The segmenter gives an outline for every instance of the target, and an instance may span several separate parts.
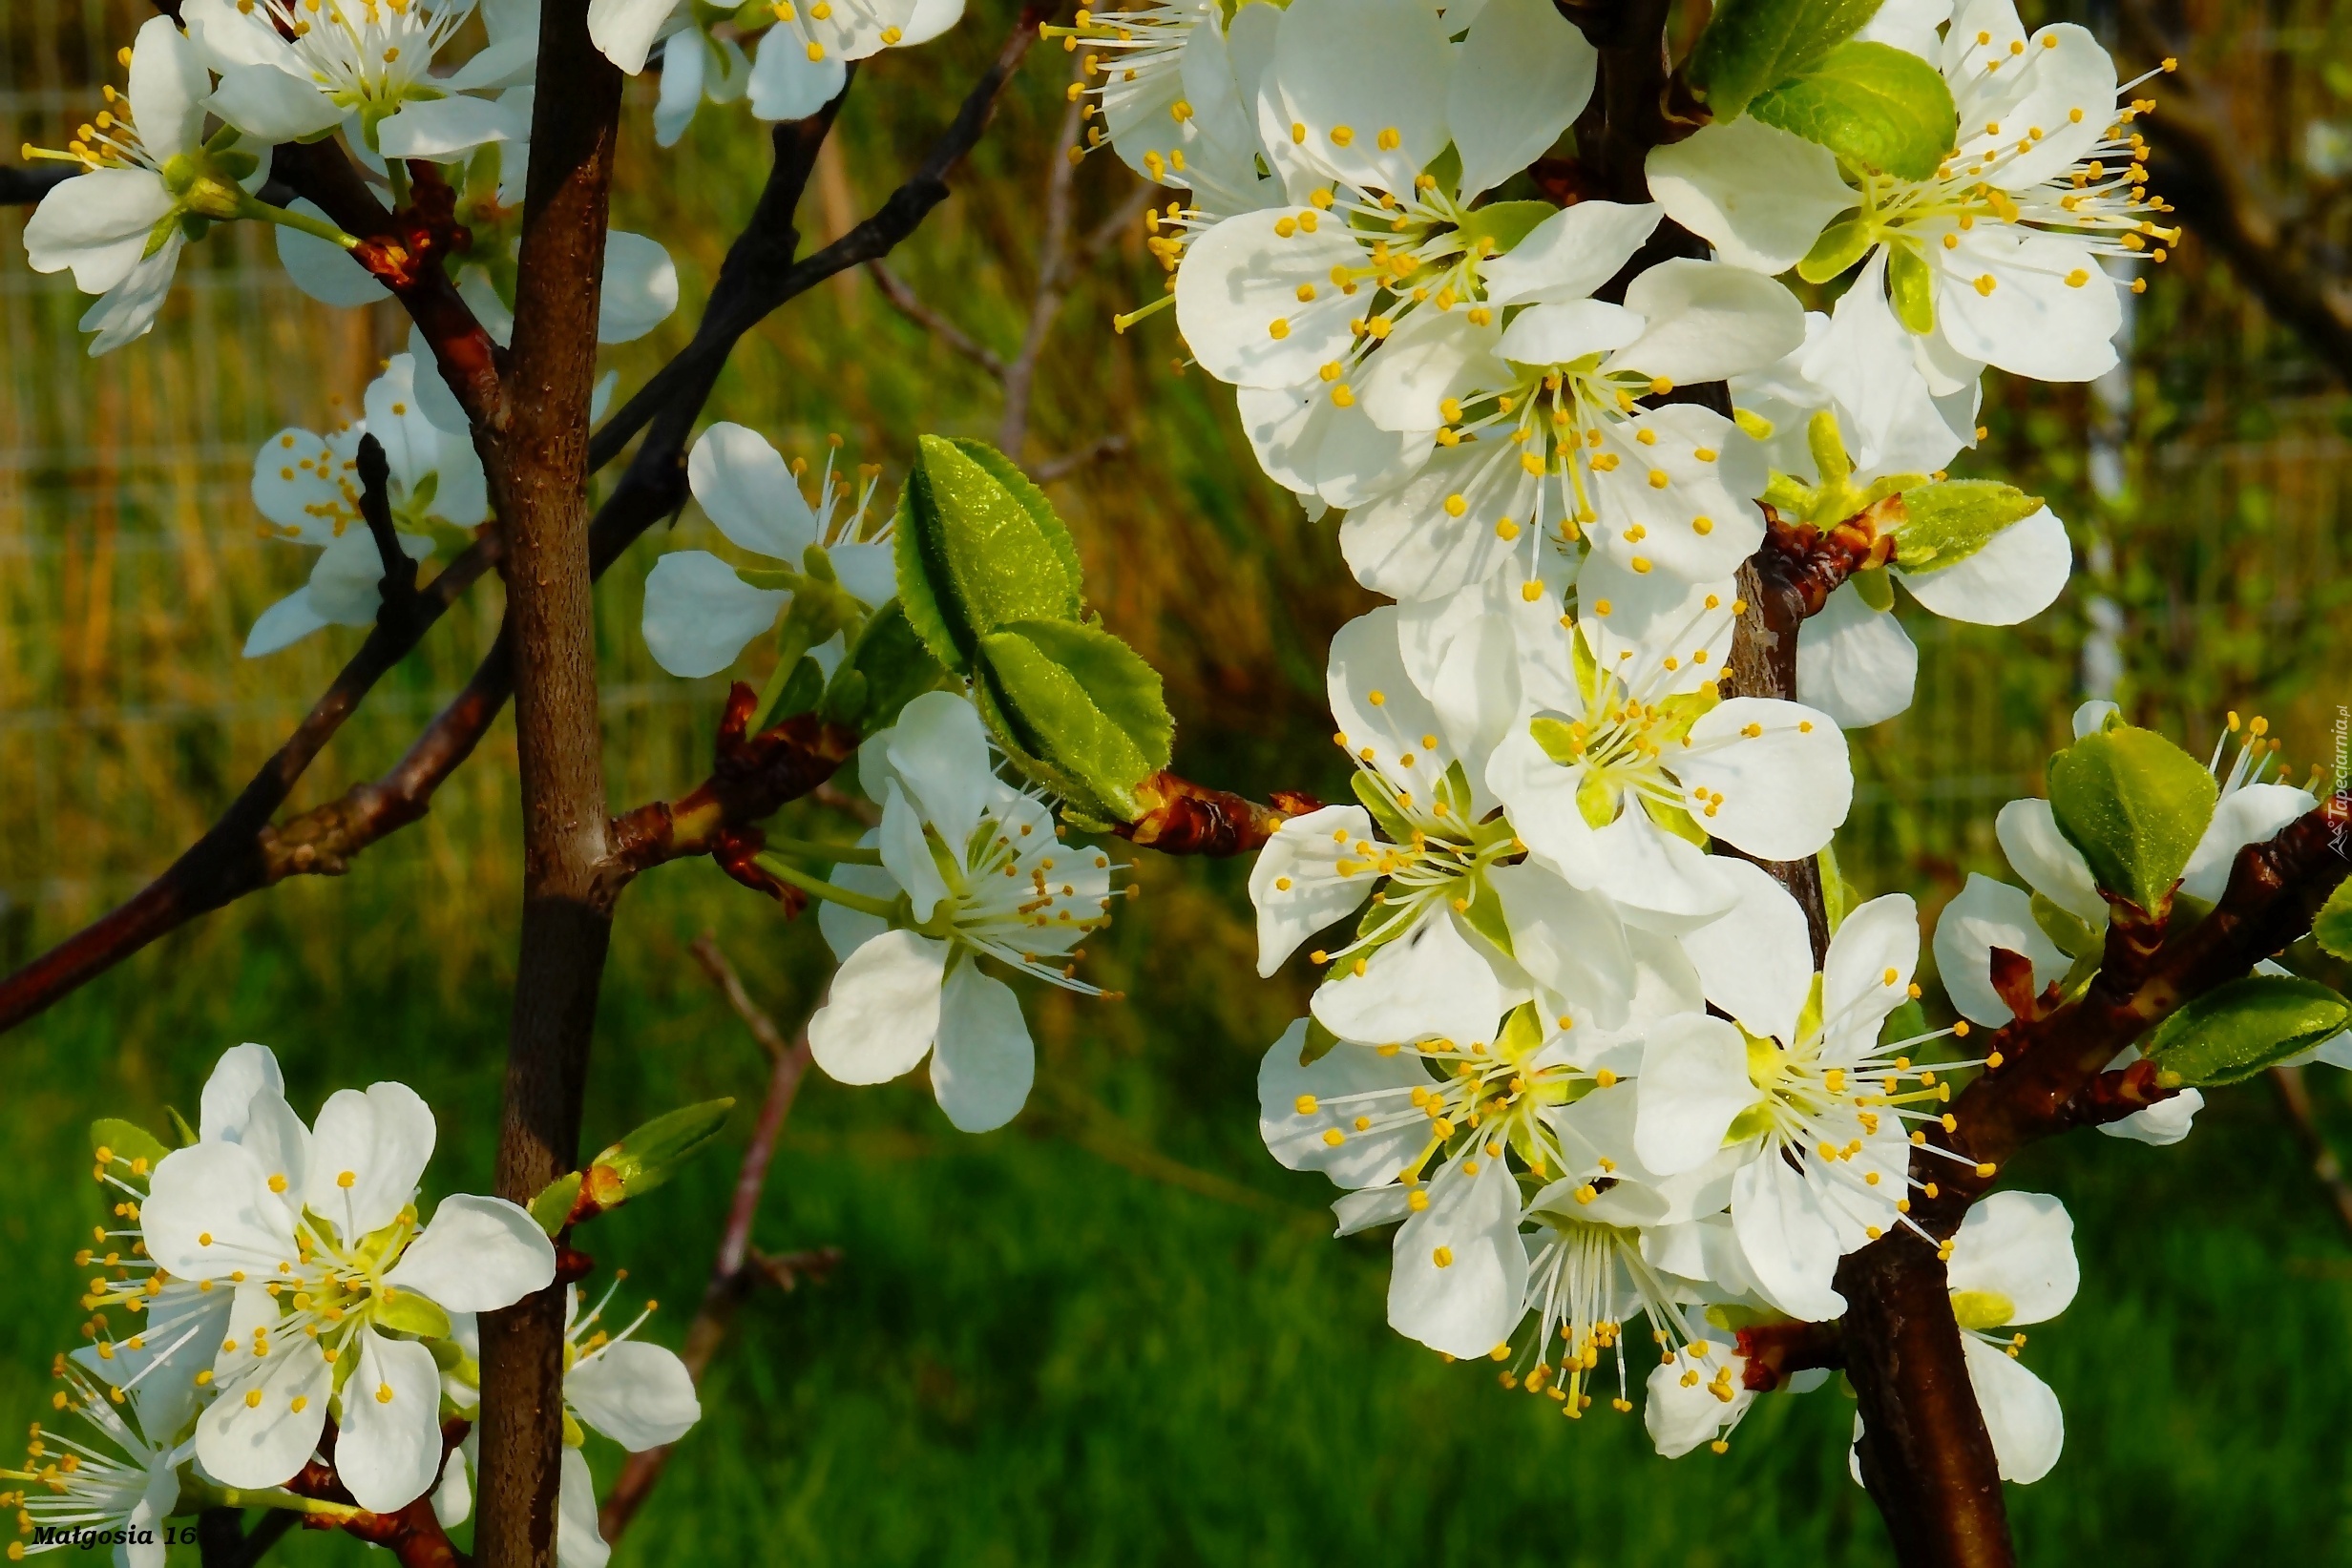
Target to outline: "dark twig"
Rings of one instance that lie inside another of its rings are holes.
[[[867,271],[887,303],[912,322],[930,332],[953,351],[972,361],[994,379],[1002,382],[1008,370],[1003,359],[927,303],[883,261],[867,262]]]
[[[2339,380],[2352,386],[2352,311],[2329,290],[2323,274],[2295,255],[2278,212],[2261,199],[2237,156],[2220,106],[2185,70],[2163,75],[2155,112],[2134,121],[2156,153],[2150,188],[2160,192],[2172,215],[2216,251],[2275,320],[2303,340],[2315,359]],[[2125,30],[2133,44],[2148,54],[2170,58],[2179,51],[2140,0],[2127,0],[2120,10]]]
[[[0,205],[28,205],[39,202],[56,185],[84,172],[78,165],[52,164],[29,167],[0,164]]]
[[[2303,1067],[2280,1066],[2272,1069],[2269,1076],[2288,1120],[2338,1218],[2348,1229],[2352,1231],[2352,1183],[2347,1183],[2342,1162],[2316,1118]]]
[[[766,1278],[788,1291],[804,1277],[822,1278],[838,1261],[838,1253],[830,1248],[769,1257],[751,1247],[750,1237],[776,1144],[811,1056],[805,1033],[788,1046],[772,1017],[752,1000],[731,964],[707,931],[693,944],[693,953],[769,1058],[771,1069],[766,1095],[738,1174],[728,1215],[700,1309],[687,1335],[682,1358],[698,1385],[727,1333],[736,1311],[757,1279]],[[666,1446],[633,1454],[600,1510],[599,1528],[606,1542],[616,1544],[662,1474],[672,1449]]]
[[[388,491],[388,464],[382,444],[373,433],[363,434],[356,454],[356,467],[362,489],[360,510],[377,549],[383,572],[379,584],[381,602],[376,622],[398,635],[398,628],[415,613],[418,596],[416,561],[402,549],[392,518]]]

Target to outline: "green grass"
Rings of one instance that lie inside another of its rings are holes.
[[[812,1076],[787,1133],[755,1235],[767,1249],[836,1244],[845,1258],[830,1283],[752,1300],[704,1389],[705,1413],[617,1558],[623,1563],[989,1564],[1877,1564],[1889,1561],[1874,1512],[1843,1470],[1850,1404],[1836,1390],[1761,1400],[1725,1455],[1656,1460],[1633,1417],[1563,1421],[1554,1403],[1500,1390],[1486,1366],[1445,1366],[1383,1325],[1384,1243],[1329,1239],[1323,1180],[1279,1171],[1254,1139],[1253,1064],[1290,993],[1229,983],[1220,952],[1183,935],[1232,896],[1230,872],[1151,868],[1162,926],[1129,922],[1105,965],[1128,977],[1130,1003],[1033,1006],[1051,1084],[1011,1129],[975,1139],[953,1133],[917,1082],[850,1091]],[[2062,1194],[2080,1223],[2085,1289],[2069,1313],[2034,1332],[2027,1356],[2065,1400],[2070,1437],[2058,1470],[2009,1499],[2026,1563],[2342,1560],[2352,1546],[2352,1466],[2341,1434],[2352,1369],[2352,1255],[2259,1086],[2219,1094],[2187,1144],[2166,1152],[2083,1136],[2016,1161],[2017,1183]],[[507,1000],[498,977],[445,989],[431,955],[387,937],[414,867],[392,846],[350,882],[294,888],[142,958],[14,1035],[5,1123],[15,1186],[1,1225],[12,1265],[0,1287],[0,1404],[28,1419],[45,1400],[38,1372],[74,1331],[72,1248],[98,1210],[79,1131],[92,1116],[188,1106],[218,1047],[257,1036],[278,1048],[304,1111],[333,1086],[391,1073],[420,1088],[442,1117],[434,1194],[486,1180]],[[817,977],[814,930],[784,926],[698,864],[639,888],[625,906],[598,1042],[591,1143],[660,1107],[717,1093],[756,1099],[765,1065],[682,950],[711,921],[764,997],[788,1021]],[[652,1332],[675,1345],[701,1291],[749,1108],[730,1143],[639,1207],[599,1223],[582,1241],[664,1306]],[[1231,1183],[1226,1202],[1136,1175],[1067,1138],[1087,1098],[1094,1131]],[[281,1550],[288,1562],[359,1561],[349,1539],[300,1534]],[[327,968],[295,959],[295,932],[340,954]],[[2342,1078],[2316,1082],[2329,1114],[2346,1112]]]

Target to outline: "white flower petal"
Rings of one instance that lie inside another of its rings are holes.
[[[2020,1326],[2044,1322],[2063,1311],[2074,1297],[2080,1283],[2071,1219],[2059,1200],[2047,1194],[2002,1191],[1985,1196],[1971,1208],[1955,1236],[1946,1269],[1952,1292],[1984,1292],[2010,1303],[2011,1313],[2001,1322]]]
[[[23,237],[28,261],[35,272],[53,273],[71,267],[78,290],[102,295],[123,282],[140,262],[154,226],[173,211],[174,199],[160,178],[148,169],[111,167],[78,175],[49,190],[24,226]]]
[[[297,1256],[293,1216],[268,1186],[268,1172],[255,1153],[231,1142],[201,1142],[168,1153],[152,1173],[150,1195],[139,1210],[142,1237],[148,1257],[172,1275],[190,1280],[222,1280],[238,1269],[269,1274]]]
[[[920,695],[906,705],[893,727],[881,738],[888,762],[922,808],[923,815],[952,849],[959,853],[979,824],[983,812],[1001,786],[991,766],[987,737],[975,706],[956,692],[935,691]]]
[[[788,591],[760,589],[744,582],[731,566],[705,551],[677,551],[661,556],[646,578],[641,626],[648,649],[662,669],[675,676],[700,679],[730,668],[749,642],[770,630],[791,597]]]
[[[2097,1130],[2103,1135],[2155,1146],[2168,1146],[2183,1140],[2193,1129],[2194,1117],[2204,1103],[2200,1090],[2191,1088],[2118,1120],[2097,1124]]]
[[[1645,319],[1645,332],[1603,363],[1603,370],[1634,369],[1684,385],[1724,379],[1768,366],[1803,345],[1805,337],[1804,308],[1788,289],[1773,280],[1723,262],[1672,258],[1644,271],[1629,283],[1625,307]]]
[[[1489,302],[1495,305],[1585,299],[1611,279],[1647,240],[1666,213],[1659,205],[1590,200],[1580,202],[1541,222],[1506,253],[1486,262],[1481,269]]]
[[[980,972],[974,962],[958,965],[945,982],[931,1076],[935,1098],[953,1124],[965,1133],[989,1132],[1009,1122],[1024,1105],[1035,1077],[1035,1050],[1016,995],[1008,986]]]
[[[333,1223],[346,1246],[393,1222],[412,1201],[437,1138],[431,1110],[412,1089],[394,1081],[379,1081],[365,1091],[344,1090],[331,1095],[315,1119],[312,1162],[304,1189],[304,1202],[313,1212]]]
[[[893,930],[860,946],[835,972],[828,1001],[811,1018],[807,1030],[815,1061],[835,1081],[856,1084],[887,1082],[913,1069],[928,1054],[937,1035],[941,1014],[941,989],[950,945],[908,930]]]
[[[2074,237],[1999,224],[1959,232],[1957,248],[1928,247],[1936,273],[1935,308],[1938,333],[1962,354],[2032,379],[2060,382],[2090,381],[2117,363],[2112,338],[2121,324],[2120,291],[2090,250]]]
[[[1971,872],[1962,890],[1944,908],[1938,919],[1932,944],[1939,975],[1954,1007],[1974,1023],[1997,1029],[2014,1016],[1991,985],[1990,951],[1997,946],[2031,959],[2036,992],[2066,974],[2069,961],[2034,922],[2026,892]]]
[[[2184,871],[2179,892],[2207,904],[2217,903],[2224,892],[2237,854],[2245,846],[2268,841],[2287,826],[2317,807],[2317,799],[2308,791],[2282,784],[2253,784],[2241,786],[2219,801]]]
[[[1268,1050],[1258,1071],[1259,1130],[1270,1153],[1288,1169],[1323,1171],[1338,1187],[1356,1188],[1394,1182],[1428,1139],[1427,1119],[1417,1115],[1404,1125],[1357,1129],[1356,1118],[1369,1115],[1387,1119],[1404,1104],[1413,1088],[1434,1081],[1420,1056],[1409,1051],[1390,1051],[1341,1041],[1308,1065],[1299,1060],[1308,1034],[1308,1020],[1295,1020]]]
[[[1723,917],[1682,935],[1679,943],[1695,967],[1707,999],[1759,1037],[1795,1041],[1798,1016],[1810,993],[1814,971],[1809,928],[1804,911],[1783,887],[1761,868],[1727,855],[1713,860],[1714,870],[1736,891],[1738,901]]]
[[[1646,166],[1650,194],[1679,224],[1710,241],[1725,262],[1761,274],[1780,274],[1801,260],[1833,217],[1856,204],[1857,195],[1839,177],[1837,157],[1825,148],[1749,116],[1704,126],[1685,140],[1650,150]]]
[[[1430,1039],[1448,1039],[1463,1046],[1493,1041],[1506,995],[1487,959],[1464,938],[1449,911],[1426,916],[1413,931],[1383,946],[1366,959],[1363,974],[1344,973],[1319,987],[1311,1004],[1314,1017],[1339,1038],[1366,1044],[1412,1044]]]
[[[336,1474],[361,1506],[379,1513],[396,1513],[434,1485],[440,1474],[443,1453],[438,1414],[440,1376],[430,1350],[420,1342],[390,1339],[363,1325],[357,1336],[357,1360],[344,1390],[335,1456]]]
[[[1815,709],[1774,699],[1732,698],[1703,715],[1690,728],[1690,751],[1674,761],[1675,777],[1689,789],[1705,788],[1723,798],[1698,816],[1701,827],[1759,858],[1777,861],[1799,859],[1822,849],[1849,813],[1853,784],[1847,743],[1836,722]]]
[[[1748,1075],[1747,1047],[1739,1030],[1722,1019],[1701,1014],[1687,1014],[1659,1023],[1649,1031],[1636,1085],[1637,1104],[1633,1146],[1636,1157],[1650,1170],[1667,1176],[1695,1168],[1716,1156],[1734,1119],[1764,1097]]]
[[[604,344],[629,343],[652,330],[675,311],[679,302],[679,279],[670,256],[659,242],[644,236],[615,229],[609,233],[600,290],[598,342]]]
[[[130,107],[141,143],[158,164],[198,150],[203,139],[204,99],[212,85],[200,51],[167,18],[152,18],[138,29],[133,47],[126,84]]]
[[[1733,1180],[1732,1224],[1759,1295],[1783,1311],[1805,1321],[1827,1322],[1843,1314],[1845,1300],[1832,1286],[1840,1253],[1837,1232],[1812,1182],[1776,1154],[1769,1152],[1744,1165]]]
[[[1259,975],[1270,976],[1311,936],[1352,913],[1369,896],[1376,878],[1372,862],[1355,854],[1354,845],[1368,841],[1373,827],[1368,812],[1355,805],[1333,805],[1283,822],[1263,847],[1250,871],[1249,889],[1256,913]]]
[[[2104,930],[2111,913],[2079,850],[2059,830],[2049,803],[2037,797],[2007,802],[1996,816],[1995,834],[2008,863],[2034,889],[2097,930]]]
[[[247,659],[261,658],[282,649],[332,623],[314,609],[306,585],[268,607],[254,622],[241,655]]]
[[[1334,267],[1360,268],[1367,253],[1336,216],[1323,220],[1308,233],[1288,209],[1267,209],[1229,217],[1191,241],[1177,276],[1176,307],[1180,332],[1203,367],[1221,380],[1252,387],[1292,387],[1315,380],[1324,365],[1348,359],[1354,345],[1350,324],[1363,309],[1331,282]],[[1295,231],[1285,235],[1276,224],[1288,224]]]
[[[676,7],[676,0],[589,0],[588,28],[591,38],[600,52],[626,74],[634,75],[641,72],[653,45]]]
[[[1843,729],[1869,727],[1904,712],[1914,700],[1919,652],[1893,614],[1873,609],[1850,581],[1832,593],[1821,611],[1802,623],[1797,638],[1797,700],[1827,714]]]
[[[1896,571],[1896,575],[1923,607],[1949,618],[1985,625],[2012,625],[2046,610],[2064,587],[2071,569],[2071,544],[2061,520],[2046,507],[2004,530],[1976,553],[1938,571]]]
[[[1557,303],[1533,304],[1519,312],[1502,336],[1497,351],[1505,359],[1522,364],[1543,366],[1568,363],[1588,355],[1618,349],[1640,339],[1647,324],[1644,316],[1624,306],[1588,299],[1573,299]]]
[[[605,1568],[611,1550],[602,1538],[592,1473],[584,1456],[577,1449],[566,1446],[561,1456],[556,1547],[557,1568]]]
[[[2063,1413],[2058,1399],[2046,1383],[2000,1348],[1965,1335],[1961,1343],[1976,1400],[1992,1443],[2002,1479],[2018,1484],[2032,1483],[2047,1474],[2060,1457],[2064,1436]]]
[[[327,304],[348,309],[389,298],[389,291],[341,246],[291,227],[274,226],[273,231],[277,254],[289,278],[302,292]],[[296,199],[287,209],[308,218],[325,220],[326,213],[304,198]]]
[[[461,95],[409,101],[377,128],[378,148],[387,158],[452,159],[488,144],[528,142],[531,123],[518,103]]]
[[[1269,82],[1274,83],[1292,120],[1307,129],[1297,154],[1326,171],[1363,188],[1407,194],[1415,178],[1447,143],[1446,103],[1454,53],[1445,28],[1425,0],[1292,0],[1280,21]],[[1344,147],[1334,134],[1343,127],[1351,133]]]
[[[610,1344],[578,1361],[564,1378],[563,1397],[582,1422],[634,1453],[676,1442],[700,1418],[701,1410],[692,1377],[679,1356],[666,1348],[633,1339]]]
[[[1897,893],[1875,898],[1849,911],[1832,937],[1822,964],[1823,1058],[1832,1061],[1863,1056],[1875,1047],[1885,1018],[1906,1000],[1919,954],[1918,907],[1909,895]]]
[[[240,1488],[273,1488],[292,1478],[307,1463],[319,1442],[332,1389],[332,1373],[318,1344],[304,1335],[288,1334],[272,1339],[272,1355],[207,1407],[198,1420],[195,1453],[205,1473],[223,1485]],[[248,1393],[259,1391],[262,1398],[249,1405]]]
[[[1471,23],[1451,75],[1445,117],[1462,164],[1459,194],[1464,202],[1508,179],[1543,155],[1582,111],[1590,97],[1597,72],[1598,52],[1548,0],[1485,0]],[[1445,26],[1453,31],[1461,7],[1449,8]]]
[[[273,65],[237,65],[222,73],[219,86],[204,102],[204,106],[259,144],[296,141],[334,128],[345,118],[345,109],[317,86]]]
[[[1486,880],[1502,902],[1513,943],[1513,956],[1542,989],[1568,1003],[1579,1022],[1606,1030],[1623,1027],[1629,1016],[1637,972],[1628,933],[1613,904],[1604,894],[1578,889],[1533,861],[1489,869]]]
[[[137,261],[117,284],[91,305],[77,324],[81,331],[96,333],[88,351],[94,358],[144,336],[153,325],[169,294],[178,260],[186,242],[183,230],[173,227],[160,249]]]
[[[1523,1313],[1528,1262],[1518,1233],[1520,1207],[1517,1187],[1504,1157],[1482,1156],[1444,1166],[1428,1186],[1429,1205],[1407,1220],[1396,1236],[1387,1314],[1392,1328],[1435,1349],[1460,1357],[1483,1356],[1507,1338]]]
[[[740,425],[723,422],[706,429],[688,455],[688,478],[694,496],[725,538],[745,550],[774,558],[798,571],[807,547],[818,540],[817,523],[782,456],[759,434]]]
[[[385,1281],[393,1287],[416,1291],[450,1312],[476,1313],[503,1308],[546,1286],[554,1278],[556,1256],[544,1229],[520,1205],[493,1197],[458,1193],[441,1201],[429,1226],[406,1249]]]

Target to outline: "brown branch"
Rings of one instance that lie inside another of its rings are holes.
[[[729,1211],[700,1309],[690,1328],[681,1356],[698,1386],[731,1326],[736,1311],[757,1278],[766,1277],[789,1291],[803,1275],[821,1277],[838,1261],[838,1253],[828,1248],[775,1258],[758,1254],[749,1240],[777,1141],[811,1056],[805,1033],[788,1046],[772,1017],[754,1002],[712,935],[706,931],[693,944],[693,953],[772,1062],[766,1098],[739,1170]],[[662,1476],[672,1450],[667,1445],[632,1454],[599,1512],[599,1530],[607,1543],[617,1543]]]
[[[356,468],[362,488],[359,508],[378,553],[382,572],[377,625],[388,624],[395,631],[417,612],[417,562],[402,550],[391,513],[388,492],[388,464],[383,446],[373,433],[363,434],[356,452]]]
[[[2269,1077],[2289,1122],[2307,1158],[2311,1160],[2314,1176],[2327,1195],[2337,1216],[2348,1230],[2352,1230],[2352,1183],[2346,1182],[2342,1162],[2316,1119],[2303,1067],[2283,1065],[2272,1068]]]
[[[1033,481],[1040,486],[1051,484],[1095,463],[1122,455],[1128,449],[1129,443],[1125,435],[1113,433],[1102,437],[1082,448],[1027,467],[1025,470]]]
[[[913,287],[879,259],[867,263],[867,270],[885,301],[909,320],[933,334],[953,351],[974,362],[991,377],[1002,383],[1008,370],[1003,359],[921,299]]]
[[[1319,810],[1321,803],[1298,791],[1275,791],[1271,805],[1263,805],[1232,792],[1211,789],[1164,770],[1143,781],[1135,789],[1142,810],[1134,821],[1114,826],[1112,831],[1139,846],[1168,854],[1223,857],[1256,851],[1287,818]]]
[[[701,785],[676,802],[653,802],[613,820],[601,871],[607,901],[640,871],[679,859],[708,853],[733,879],[779,900],[795,912],[805,902],[804,895],[763,871],[752,859],[765,845],[757,825],[826,781],[857,750],[858,734],[808,714],[793,716],[755,737],[746,732],[759,697],[750,684],[733,683],[716,738],[713,772]]]
[[[517,389],[502,426],[477,421],[476,439],[494,477],[510,551],[505,570],[523,826],[523,910],[496,1165],[496,1194],[524,1203],[576,1164],[589,1051],[613,909],[601,874],[607,834],[587,501],[590,412],[622,75],[589,38],[586,0],[545,0],[539,31],[540,72],[555,86],[536,98],[507,384]],[[566,1286],[557,1281],[509,1307],[481,1316],[479,1492],[474,1548],[486,1568],[554,1568],[563,1442]]]
[[[2304,341],[2316,359],[2339,380],[2352,387],[2352,309],[2329,291],[2322,276],[2297,257],[2277,213],[2259,197],[2232,148],[2234,140],[2218,103],[2188,73],[2177,71],[2161,77],[2156,112],[2135,121],[2157,155],[2151,183],[2168,204],[2167,210],[2216,251],[2275,320]],[[2170,58],[2179,52],[2142,4],[2128,0],[2120,11],[2128,37],[2147,54]]]
[[[361,849],[424,815],[433,792],[474,749],[513,688],[504,633],[459,697],[431,721],[392,771],[273,829],[269,824],[304,770],[370,687],[407,654],[433,620],[500,557],[503,540],[494,532],[457,557],[425,588],[418,622],[398,638],[372,634],[296,731],[207,833],[134,897],[0,982],[0,1033],[4,1033],[178,927],[294,873],[340,874]],[[1025,19],[912,178],[860,229],[796,267],[792,216],[840,99],[808,121],[780,123],[773,133],[778,160],[751,222],[731,247],[693,345],[691,373],[673,377],[662,399],[640,395],[591,443],[592,467],[610,461],[640,429],[655,427],[589,529],[592,570],[600,575],[652,524],[676,511],[686,496],[683,451],[728,348],[767,312],[846,267],[889,251],[946,195],[945,172],[973,145],[1035,29]],[[359,199],[374,204],[374,195],[353,176],[341,207],[319,203],[348,229]],[[297,147],[292,156],[300,165],[314,150]],[[301,193],[318,200],[317,184]]]

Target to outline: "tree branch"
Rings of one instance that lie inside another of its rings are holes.
[[[913,288],[881,260],[867,262],[867,270],[885,301],[909,320],[931,333],[953,351],[972,361],[993,378],[1002,383],[1007,371],[1004,359],[964,331],[961,327],[923,301]]]
[[[2233,138],[2212,95],[2186,73],[2177,71],[2162,78],[2156,112],[2135,121],[2157,155],[2151,180],[2178,220],[2216,250],[2277,322],[2302,339],[2317,360],[2341,382],[2352,387],[2352,309],[2328,291],[2318,273],[2295,258],[2276,214],[2257,196],[2232,149]],[[2178,51],[2142,3],[2127,0],[2120,14],[2132,44],[2152,54],[2171,59]]]
[[[515,389],[503,424],[475,423],[509,545],[506,577],[523,828],[523,911],[496,1169],[497,1196],[527,1204],[554,1178],[575,1168],[590,1043],[610,932],[611,905],[599,874],[607,838],[586,491],[599,304],[622,75],[589,38],[586,0],[545,0],[539,30],[540,72],[557,85],[536,98],[508,377]],[[486,1568],[554,1568],[562,1452],[567,1286],[559,1280],[511,1307],[481,1316],[480,1491],[474,1547]]]
[[[1299,791],[1276,791],[1269,807],[1231,792],[1212,789],[1164,770],[1143,781],[1135,789],[1142,809],[1135,821],[1113,826],[1113,832],[1140,846],[1171,855],[1229,856],[1256,851],[1287,818],[1319,810],[1321,803]]]
[[[700,1309],[686,1336],[682,1357],[698,1386],[731,1326],[736,1310],[758,1278],[765,1277],[790,1290],[804,1272],[820,1276],[839,1259],[830,1248],[786,1258],[766,1258],[751,1246],[750,1236],[777,1142],[811,1055],[805,1032],[788,1046],[773,1019],[753,1001],[712,935],[705,931],[692,946],[696,957],[751,1033],[772,1063],[768,1086],[753,1134],[741,1163],[726,1222]],[[632,1454],[600,1512],[599,1529],[607,1544],[616,1544],[663,1474],[672,1445]]]

